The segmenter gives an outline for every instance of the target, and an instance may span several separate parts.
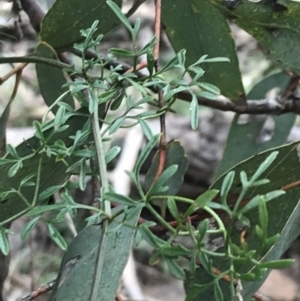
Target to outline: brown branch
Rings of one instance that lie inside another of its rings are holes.
[[[154,29],[155,35],[157,38],[156,44],[154,48],[154,57],[157,62],[159,59],[160,44],[161,28],[161,1],[163,0],[155,0],[155,27]],[[158,61],[156,66],[158,67]]]
[[[117,296],[116,294],[115,301],[124,301],[124,299],[118,294]]]
[[[197,99],[199,105],[205,106],[223,111],[229,111],[241,114],[251,114],[255,115],[264,114],[279,115],[287,113],[293,113],[300,114],[300,98],[298,97],[292,96],[286,99],[282,98],[274,99],[248,100],[245,105],[240,105],[232,101],[225,97],[221,96],[217,97],[213,100],[198,96]],[[178,98],[187,101],[191,101],[192,95],[188,92],[184,91],[177,94]]]
[[[149,62],[145,61],[141,63],[140,63],[137,65],[136,66],[135,71],[133,67],[132,67],[125,72],[125,73],[129,73],[141,70],[147,67],[148,63]]]
[[[40,27],[43,17],[44,19],[45,14],[35,0],[20,0],[20,2],[24,11],[28,16],[31,24],[35,31],[38,33],[40,32]]]
[[[42,295],[52,290],[55,284],[56,280],[54,280],[40,287],[36,290],[32,292],[21,300],[22,301],[29,301],[33,300]]]
[[[158,165],[153,183],[155,183],[161,175],[164,169],[166,158],[166,150],[167,146],[166,135],[166,129],[165,114],[160,115],[160,122],[161,136],[159,146],[159,154]],[[155,67],[155,71],[158,72],[159,70],[159,56],[160,46],[161,24],[161,0],[155,0],[155,34],[157,38],[156,44],[154,48]],[[164,105],[163,93],[160,88],[158,91],[158,100],[159,108],[162,108]]]
[[[34,270],[35,272],[34,265],[34,245],[33,247],[34,240],[32,232],[29,234],[29,238],[30,256],[29,265],[30,273],[31,287],[31,291],[33,291],[35,286],[35,277]]]
[[[258,293],[255,293],[252,297],[257,301],[270,301],[270,299]]]
[[[12,76],[20,71],[21,71],[29,64],[27,63],[23,63],[19,64],[19,65],[15,67],[11,70],[5,75],[2,77],[0,77],[0,85],[1,85],[6,81]]]
[[[296,75],[295,75],[290,78],[290,81],[284,92],[282,93],[281,97],[283,98],[287,98],[294,94],[295,91],[299,84],[300,77]]]

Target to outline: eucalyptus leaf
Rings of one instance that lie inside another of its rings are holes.
[[[97,288],[96,295],[97,300],[113,300],[118,289],[123,271],[127,262],[135,231],[135,227],[140,213],[140,209],[129,209],[135,212],[134,216],[129,220],[123,215],[117,217],[115,221],[109,223],[106,235],[106,244],[102,249],[100,244],[103,233],[102,225],[97,224],[89,226],[82,230],[69,246],[68,250],[64,256],[61,265],[59,274],[55,285],[50,296],[50,301],[59,300],[63,301],[74,300],[87,300],[93,290],[93,278],[100,277],[100,284]],[[100,272],[96,268],[98,261],[98,248],[101,248],[101,256],[103,256],[103,267]],[[120,222],[125,222],[128,226],[119,227]],[[118,228],[119,235],[113,235]],[[113,213],[117,212],[114,209]]]
[[[73,44],[82,41],[82,36],[80,32],[83,28],[89,28],[94,20],[99,20],[96,30],[93,35],[103,34],[120,24],[116,16],[114,11],[108,6],[105,0],[96,1],[92,0],[80,1],[82,0],[57,0],[49,10],[42,22],[40,37],[41,40],[51,45],[55,50],[60,49],[68,49],[73,48]],[[121,5],[121,0],[116,0],[112,2],[114,6]]]

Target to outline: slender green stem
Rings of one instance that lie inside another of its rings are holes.
[[[24,195],[18,190],[15,190],[15,192],[13,188],[12,191],[14,191],[21,199],[27,206],[29,209],[31,206],[31,205]]]
[[[97,212],[97,213],[105,215],[107,214],[102,210],[95,207],[81,204],[77,204],[72,206],[71,207],[71,208],[78,209],[84,209]],[[109,217],[111,216],[106,216]]]
[[[109,192],[109,186],[107,169],[105,159],[104,146],[101,134],[101,130],[99,125],[98,110],[98,103],[96,100],[96,96],[93,90],[91,90],[94,100],[94,110],[92,116],[92,125],[96,148],[97,157],[99,168],[102,187],[104,193]],[[97,252],[96,265],[95,267],[91,293],[89,299],[91,301],[99,301],[99,292],[104,262],[105,254],[106,256],[107,233],[108,229],[109,221],[108,219],[104,219],[102,223],[102,229],[101,238],[98,247]],[[111,206],[110,201],[104,200],[104,208],[105,214],[111,216]]]
[[[207,230],[207,232],[205,233],[210,234],[214,234],[223,233],[223,230],[221,229],[213,229],[211,230]],[[188,231],[180,231],[179,230],[178,235],[183,236],[190,236],[190,232]],[[195,234],[199,234],[199,230],[195,230],[194,234],[195,232]]]
[[[206,206],[204,206],[203,210],[204,210],[210,214],[216,221],[219,227],[219,230],[223,232],[224,236],[226,236],[226,230],[223,222],[216,212],[210,208]]]
[[[225,257],[226,255],[225,253],[221,253],[210,251],[206,249],[202,248],[201,251],[202,252],[212,256],[219,257]]]
[[[44,114],[42,118],[42,124],[46,122],[46,119],[49,113],[56,104],[57,106],[57,103],[61,101],[65,96],[71,92],[70,90],[69,90],[65,92],[54,101],[48,108]]]
[[[124,206],[123,208],[116,212],[117,213],[112,214],[110,218],[112,219],[110,220],[115,220],[115,218],[122,214],[122,212],[123,214],[125,210]]]
[[[176,233],[177,231],[165,221],[165,219],[159,214],[157,212],[152,206],[149,202],[146,206],[147,209],[155,216],[157,220],[169,230],[173,233]]]
[[[108,192],[109,190],[109,185],[107,169],[105,160],[104,145],[102,139],[101,131],[100,129],[98,117],[98,104],[95,100],[95,106],[92,118],[93,133],[94,135],[98,162],[99,166],[101,182],[103,189],[104,193]],[[106,214],[111,215],[111,205],[109,201],[105,200],[104,201],[104,210]],[[93,98],[96,98],[95,94]],[[90,92],[93,93],[93,91]]]
[[[11,63],[17,63],[15,62],[24,63],[39,63],[50,66],[55,67],[60,69],[69,68],[73,68],[73,66],[60,62],[60,61],[47,58],[45,58],[37,56],[22,56],[20,57],[0,57],[0,64]]]
[[[233,216],[235,216],[235,214],[239,208],[240,204],[244,198],[245,195],[249,187],[247,186],[245,187],[243,187],[241,192],[238,198],[238,200],[237,200],[233,209]]]
[[[0,223],[0,227],[5,225],[10,222],[13,221],[18,218],[26,214],[30,209],[31,208],[27,208],[23,210],[17,214],[13,216],[8,219],[7,219]]]
[[[163,199],[174,198],[172,199],[176,200],[187,203],[192,204],[193,204],[196,202],[192,199],[186,198],[178,196],[165,195],[163,196],[154,196],[150,198],[150,200],[159,199]]]

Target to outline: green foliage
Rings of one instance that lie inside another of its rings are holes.
[[[288,69],[299,72],[298,59],[288,42],[291,38],[298,40],[299,19],[295,17],[298,10],[295,3],[254,3],[244,0],[234,8],[226,2],[202,0],[182,1],[163,1],[162,14],[168,36],[177,53],[157,71],[155,52],[159,37],[154,37],[140,49],[138,41],[141,22],[138,18],[133,26],[120,9],[121,1],[99,1],[57,0],[44,18],[39,42],[35,55],[14,60],[35,63],[41,93],[48,107],[41,121],[34,120],[35,135],[17,147],[6,145],[7,153],[0,161],[0,250],[5,255],[9,253],[8,235],[10,231],[4,227],[20,216],[26,215],[29,219],[21,234],[22,239],[27,238],[39,220],[44,222],[54,242],[66,252],[50,300],[114,300],[135,235],[146,240],[155,250],[149,263],[164,261],[173,275],[184,282],[188,300],[233,300],[240,294],[244,300],[250,299],[272,268],[282,268],[291,264],[291,260],[279,260],[281,255],[299,234],[299,176],[297,143],[282,146],[295,120],[295,115],[274,117],[275,129],[270,142],[256,143],[263,125],[258,121],[252,121],[245,125],[239,125],[237,115],[232,124],[223,160],[215,176],[217,180],[207,191],[193,199],[178,196],[188,165],[188,160],[180,141],[171,141],[162,146],[163,132],[154,136],[146,120],[160,117],[171,111],[180,93],[189,93],[191,129],[198,129],[198,97],[214,102],[221,93],[243,106],[246,100],[233,39],[227,22],[228,18],[242,26],[261,42],[272,58]],[[106,151],[104,145],[116,131],[140,124],[146,141],[133,169],[127,173],[139,194],[135,197],[119,194],[108,184],[107,164],[117,157],[121,149],[115,145]],[[93,213],[86,221],[87,225],[69,246],[55,224],[64,221],[67,213],[74,219],[79,208]],[[132,41],[132,49],[110,48],[106,56],[98,49],[104,35],[120,23],[129,31]],[[70,190],[74,188],[85,190],[87,174],[101,181],[100,195],[95,196],[97,206],[84,205],[73,200]],[[282,72],[268,77],[256,85],[248,95],[249,98],[261,99],[276,86],[283,92],[289,83],[289,77]],[[73,66],[58,61],[57,51],[73,48],[80,53],[80,64]],[[143,183],[141,179],[141,169],[156,145],[160,145]],[[10,109],[10,101],[0,119],[0,138],[2,143]],[[151,213],[155,221],[149,220],[137,226],[141,211],[145,208]],[[137,73],[139,58],[147,57],[147,75]],[[125,72],[122,64],[115,64],[117,58],[130,60],[133,68]],[[48,205],[48,200],[56,191],[61,193],[61,202]],[[183,257],[190,263],[184,269],[178,262],[179,257]],[[188,237],[193,243],[188,247],[181,242],[181,237]],[[70,175],[78,175],[78,182],[69,182]],[[0,62],[14,62],[13,58],[0,58]],[[169,81],[167,72],[174,72],[176,77]],[[132,89],[138,92],[138,98],[133,100]],[[163,105],[157,97],[158,90],[163,97]],[[88,58],[87,51],[94,53],[94,58]],[[167,210],[173,221],[166,220]],[[56,116],[49,120],[50,110]],[[186,80],[186,74],[192,75],[192,79]],[[81,107],[75,110],[74,101]]]
[[[262,153],[235,166],[232,171],[220,178],[212,187],[221,191],[222,208],[219,204],[211,207],[224,210],[229,214],[236,214],[237,219],[243,224],[234,229],[229,239],[232,243],[231,248],[232,255],[229,262],[215,258],[211,253],[209,259],[212,258],[212,265],[223,272],[226,266],[229,267],[233,264],[237,273],[234,278],[241,279],[243,288],[242,295],[246,301],[257,291],[266,276],[264,268],[278,268],[292,262],[276,262],[279,257],[299,234],[298,222],[294,222],[299,219],[299,205],[297,195],[299,191],[298,186],[285,192],[280,190],[269,192],[288,183],[293,183],[299,176],[299,169],[295,170],[295,173],[290,173],[291,168],[297,163],[298,157],[296,148],[297,144],[285,146]],[[201,300],[209,297],[213,292],[213,287],[203,290],[203,286],[199,286],[199,279],[201,279],[201,284],[214,282],[212,273],[197,268],[195,274],[187,273],[186,289],[190,294],[190,300]],[[232,298],[232,291],[226,281],[220,280],[225,300]],[[239,209],[238,205],[242,195],[244,200],[248,200],[247,205]],[[259,174],[264,175],[269,181],[259,180]],[[222,252],[226,249],[226,244],[217,251]],[[230,205],[226,207],[225,196]],[[244,174],[244,170],[249,170],[249,175]],[[247,234],[244,239],[243,230],[246,230]],[[257,186],[260,182],[265,184]],[[271,168],[266,169],[271,163]],[[233,210],[230,208],[234,205]]]

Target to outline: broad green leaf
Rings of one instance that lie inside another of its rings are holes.
[[[179,141],[173,140],[175,141],[171,141],[167,144],[166,153],[166,159],[164,167],[164,170],[173,165],[178,165],[177,169],[174,175],[169,178],[164,184],[164,186],[168,186],[168,190],[158,193],[161,195],[175,195],[180,189],[182,185],[184,176],[188,166],[188,160],[186,155],[184,149]],[[154,157],[150,168],[146,176],[145,181],[145,189],[148,191],[152,185],[154,180],[158,165],[159,153],[157,152]]]
[[[239,174],[242,170],[246,170],[248,178],[251,178],[263,161],[275,150],[279,152],[274,162],[262,175],[262,177],[269,179],[269,183],[262,186],[252,188],[246,194],[244,199],[249,200],[258,194],[263,195],[269,192],[281,189],[285,189],[286,193],[275,198],[266,204],[268,212],[268,238],[280,233],[280,237],[277,241],[273,239],[274,244],[269,244],[267,250],[265,250],[260,259],[256,258],[261,263],[278,260],[283,253],[300,233],[300,205],[299,200],[300,186],[297,184],[300,178],[300,167],[297,149],[298,143],[292,143],[259,154],[244,161],[232,168],[235,172],[235,177],[230,191],[228,197],[230,203],[234,202],[241,189]],[[256,229],[259,224],[259,216],[258,207],[253,207],[245,215],[250,221],[251,226],[247,231],[247,243],[249,250],[260,250],[260,242],[256,233]],[[194,275],[188,275],[188,279],[185,284],[187,290],[194,284],[198,283],[201,284],[210,282],[213,279],[202,269],[198,269]],[[242,293],[244,300],[249,300],[258,289],[268,274],[266,273],[261,281],[242,281],[243,290]],[[217,258],[213,260],[213,266],[221,271],[228,269],[228,262]],[[230,300],[230,290],[227,282],[221,280],[220,283],[224,296],[224,300]],[[207,296],[213,295],[213,290],[210,289],[205,292],[199,294],[190,300],[207,300]],[[253,271],[253,264],[249,264],[240,267],[239,273],[247,273]],[[240,230],[235,228],[232,235],[232,238],[235,244],[239,245]],[[224,175],[213,184],[211,188],[220,190]],[[286,263],[282,263],[283,267]],[[201,283],[198,282],[201,278]]]
[[[42,22],[41,31],[40,36],[41,40],[51,45],[55,50],[60,49],[72,48],[74,43],[84,40],[80,34],[80,30],[90,28],[94,20],[99,20],[98,29],[94,35],[104,34],[120,24],[120,22],[113,11],[107,4],[105,0],[84,0],[86,1],[78,0],[56,0],[51,8],[46,15]],[[115,0],[114,2],[120,6],[121,4],[121,0]]]
[[[102,234],[102,229],[101,225],[93,225],[88,227],[81,231],[71,244],[68,251],[63,258],[59,275],[50,297],[50,301],[58,300],[63,301],[88,301],[91,293],[94,277],[100,277],[100,285],[98,288],[98,300],[107,301],[115,300],[114,299],[118,289],[123,271],[127,262],[135,232],[135,227],[141,210],[131,209],[130,212],[134,214],[130,220],[123,214],[115,219],[118,220],[109,224],[106,239],[106,243],[101,251],[100,256],[104,256],[103,261],[103,268],[100,275],[97,274],[96,267],[97,254]],[[124,218],[127,225],[131,225],[132,227],[123,226],[119,227]]]
[[[255,117],[246,124],[239,124],[239,115],[236,115],[232,123],[223,157],[215,175],[215,179],[237,163],[255,154],[268,149],[282,145],[286,140],[295,121],[296,115],[294,114],[286,114],[279,116],[270,116],[274,122],[275,128],[270,140],[268,141],[260,141],[258,138],[263,128],[265,121],[260,118]],[[248,95],[248,99],[264,99],[269,91],[277,87],[283,92],[289,81],[289,76],[282,72],[267,77],[260,82],[252,89]]]
[[[186,67],[196,62],[202,55],[209,55],[208,59],[216,57],[227,57],[231,62],[204,63],[200,66],[205,70],[205,74],[199,81],[207,82],[216,86],[220,89],[222,94],[234,101],[245,102],[245,94],[242,82],[233,38],[227,20],[214,5],[204,0],[192,0],[188,1],[176,0],[167,0],[162,2],[162,14],[163,22],[166,27],[166,32],[172,45],[176,51],[186,48]]]
[[[50,107],[62,94],[68,90],[68,88],[62,88],[63,85],[67,83],[67,78],[64,72],[60,69],[42,64],[36,64],[36,69],[37,75],[40,91],[44,99],[45,103]],[[35,53],[39,56],[56,60],[58,60],[55,50],[48,44],[42,41],[38,46]],[[62,101],[74,108],[74,101],[70,93],[64,97]],[[52,109],[52,113],[56,113],[59,107],[55,105]]]
[[[271,59],[282,68],[296,72],[299,76],[300,72],[300,60],[297,50],[300,46],[300,22],[299,18],[300,10],[299,2],[287,1],[278,1],[272,2],[259,1],[258,3],[254,3],[254,1],[242,0],[239,3],[234,9],[227,9],[225,3],[220,1],[207,0],[212,4],[219,8],[221,12],[246,31],[255,37],[270,59]]]

